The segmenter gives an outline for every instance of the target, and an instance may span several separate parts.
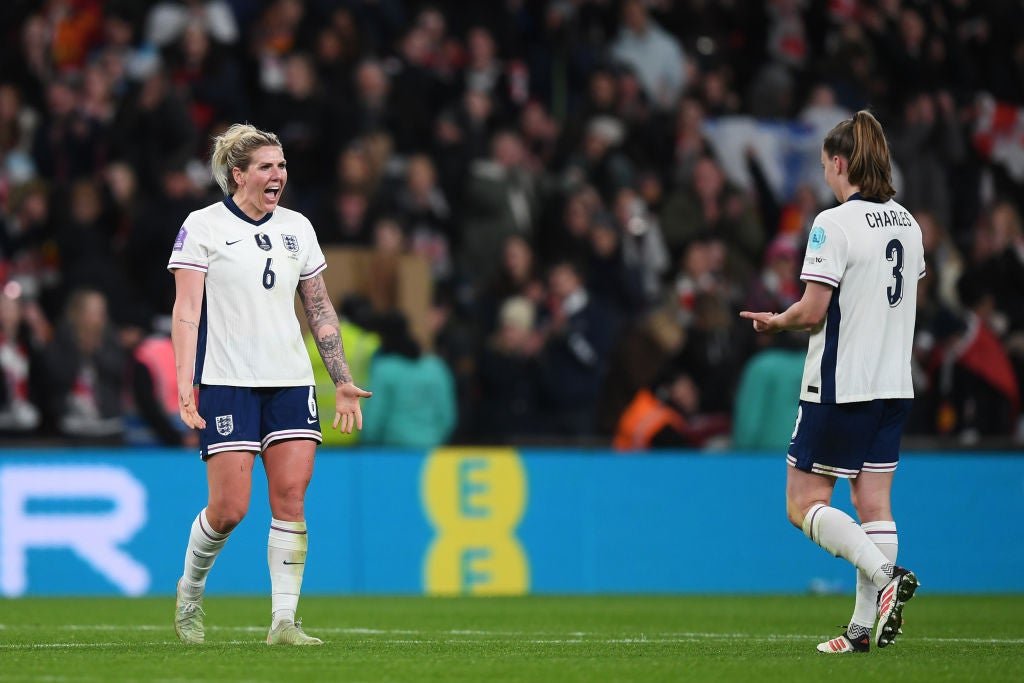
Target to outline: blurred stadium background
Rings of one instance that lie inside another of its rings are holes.
[[[247,121],[280,134],[290,166],[284,204],[311,217],[330,261],[325,276],[343,319],[345,344],[359,383],[375,391],[358,438],[329,438],[319,457],[307,512],[314,538],[304,594],[851,593],[854,576],[787,526],[783,509],[784,451],[792,429],[805,337],[756,338],[735,314],[739,309],[779,310],[799,296],[798,266],[810,220],[832,202],[817,165],[822,134],[857,109],[871,107],[891,136],[899,199],[916,214],[925,232],[929,276],[922,282],[914,367],[917,396],[895,494],[902,555],[935,593],[1024,593],[1019,520],[1024,512],[1024,424],[1019,413],[1024,363],[1024,7],[1020,2],[592,0],[408,1],[393,0],[7,1],[0,11],[0,167],[0,591],[3,596],[171,594],[190,521],[206,497],[202,466],[175,413],[167,327],[174,285],[164,266],[186,213],[219,199],[205,165],[211,137],[233,121]],[[265,594],[265,505],[258,475],[253,506],[210,578],[210,593]],[[399,359],[398,379],[376,360]]]

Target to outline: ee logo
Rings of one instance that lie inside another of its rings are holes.
[[[524,550],[515,534],[526,505],[526,478],[521,459],[515,449],[444,448],[433,451],[425,462],[421,484],[423,505],[436,533],[424,561],[424,588],[427,593],[445,595],[514,595],[527,593],[529,586],[529,565]]]

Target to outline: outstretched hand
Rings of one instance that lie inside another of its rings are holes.
[[[741,311],[739,315],[742,318],[751,320],[755,331],[761,333],[775,333],[780,331],[780,328],[772,324],[772,320],[776,317],[776,314],[771,312],[759,312]]]
[[[362,414],[359,399],[372,397],[372,393],[358,387],[350,382],[336,385],[336,409],[332,427],[344,433],[352,433],[353,429],[362,430]]]

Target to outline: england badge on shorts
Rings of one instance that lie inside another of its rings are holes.
[[[289,235],[281,234],[282,241],[285,247],[289,252],[296,253],[299,251],[299,247],[297,237],[293,235]]]
[[[225,436],[231,434],[233,430],[233,415],[222,415],[215,418],[216,427],[218,434]]]

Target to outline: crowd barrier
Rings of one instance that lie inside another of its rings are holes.
[[[784,506],[785,461],[780,454],[675,452],[655,455],[622,455],[607,451],[483,448],[441,449],[430,452],[321,449],[307,500],[310,547],[303,594],[456,594],[489,595],[598,593],[767,593],[852,592],[856,577],[847,563],[822,552],[786,521]],[[189,527],[206,499],[205,467],[195,453],[176,450],[0,450],[0,595],[170,595],[181,572]],[[915,569],[929,593],[1024,593],[1024,539],[1019,522],[1024,516],[1024,453],[911,453],[904,453],[896,479],[894,510],[900,535],[900,563]],[[266,541],[270,517],[262,468],[256,467],[251,508],[217,561],[206,588],[212,594],[257,594],[269,592]],[[835,501],[849,511],[847,484],[839,482]]]

